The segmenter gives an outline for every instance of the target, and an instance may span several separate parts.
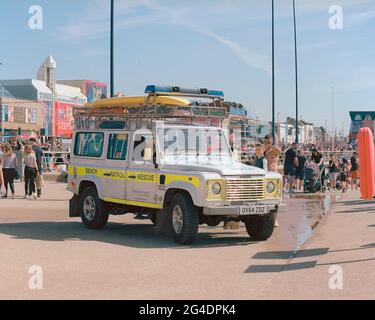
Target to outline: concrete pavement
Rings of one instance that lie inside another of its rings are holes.
[[[317,228],[313,237],[309,239],[293,257],[285,259],[282,271],[277,274],[273,280],[262,292],[258,297],[262,299],[375,299],[375,201],[365,201],[359,200],[360,194],[354,191],[343,195],[333,207],[332,213],[327,216]],[[268,253],[263,256],[264,270],[276,267],[270,267],[269,261],[278,257],[287,257],[288,253],[281,251],[273,253]]]
[[[225,230],[221,227],[201,227],[197,241],[191,246],[184,247],[176,244],[169,238],[156,235],[155,229],[149,221],[134,220],[132,215],[112,217],[105,230],[95,231],[84,228],[79,219],[68,219],[68,200],[70,196],[64,184],[48,183],[42,199],[34,201],[21,199],[0,201],[0,299],[225,299],[312,298],[351,297],[355,292],[358,297],[373,295],[368,287],[371,282],[354,272],[359,266],[371,274],[369,280],[374,280],[369,266],[373,267],[373,261],[353,262],[374,257],[371,246],[374,242],[371,212],[366,212],[371,204],[341,202],[345,200],[352,201],[359,197],[356,193],[341,198],[335,208],[337,213],[329,214],[331,203],[338,200],[336,194],[326,195],[296,195],[286,199],[287,207],[280,215],[280,227],[267,242],[251,242],[243,226],[238,230]],[[331,263],[341,263],[344,269],[344,290],[335,293],[328,288],[328,269]],[[29,285],[29,268],[35,264],[43,269],[43,290],[30,290]],[[314,235],[312,230],[328,213],[328,218],[323,219],[323,224],[318,226]],[[294,253],[302,244],[305,251]],[[22,186],[17,184],[17,190],[22,190]],[[362,281],[358,286],[356,280]]]

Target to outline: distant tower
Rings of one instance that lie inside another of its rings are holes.
[[[43,63],[40,67],[37,73],[37,79],[45,82],[47,86],[52,92],[52,113],[51,117],[49,117],[52,122],[52,136],[55,136],[55,100],[56,96],[55,92],[56,80],[56,63],[53,57],[50,55]]]
[[[39,69],[37,75],[37,79],[46,82],[46,85],[53,91],[54,91],[56,82],[56,63],[52,56],[49,56],[44,62]]]

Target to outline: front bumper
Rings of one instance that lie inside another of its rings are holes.
[[[203,215],[208,216],[226,216],[237,217],[241,216],[240,213],[240,209],[242,205],[210,205],[203,208]],[[248,205],[255,206],[265,206],[267,211],[263,214],[267,214],[274,210],[278,210],[278,209],[281,204],[278,202],[265,202],[264,201],[260,202],[251,203]]]

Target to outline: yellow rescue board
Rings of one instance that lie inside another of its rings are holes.
[[[95,108],[96,107],[105,107],[128,106],[133,106],[131,105],[137,106],[142,105],[146,103],[147,98],[143,96],[141,97],[119,97],[107,99],[99,100],[95,102],[86,104],[86,106]],[[171,97],[167,96],[157,96],[155,99],[155,104],[163,105],[182,106],[187,106],[191,104],[191,103],[188,99]],[[152,104],[154,98],[150,98],[149,104]]]

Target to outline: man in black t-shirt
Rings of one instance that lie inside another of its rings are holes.
[[[38,169],[39,174],[42,174],[42,163],[44,155],[43,151],[41,147],[37,145],[37,142],[35,138],[31,138],[29,141],[35,154],[37,163]],[[41,192],[42,192],[41,188],[37,188],[37,194],[38,198],[41,197]]]
[[[323,171],[324,165],[324,159],[322,154],[315,148],[312,151],[312,155],[311,157],[314,163],[318,164],[320,172],[321,171]],[[325,176],[324,172],[321,176],[321,185],[324,186],[325,186]]]
[[[296,174],[296,168],[298,167],[297,148],[297,144],[293,143],[291,148],[287,150],[285,154],[284,167],[284,173],[287,177],[287,179],[289,187],[290,192],[294,192],[293,188]]]
[[[323,164],[323,155],[320,153],[318,151],[315,147],[312,151],[312,159],[315,163],[319,165],[319,166]]]

